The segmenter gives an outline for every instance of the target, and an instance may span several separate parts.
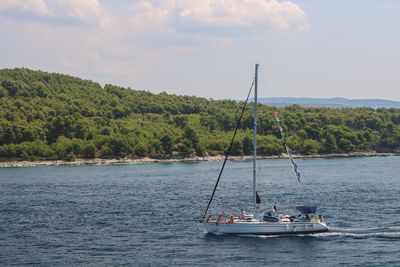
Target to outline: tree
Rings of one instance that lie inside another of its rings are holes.
[[[15,97],[16,96],[18,92],[21,88],[22,87],[20,82],[18,82],[11,80],[5,80],[1,83],[2,85],[2,87],[6,89],[8,91],[8,95],[11,97]]]
[[[248,136],[245,136],[243,139],[242,144],[243,150],[243,154],[246,155],[250,155],[252,153],[253,149],[253,143],[252,139]]]
[[[287,145],[293,150],[296,151],[300,151],[302,146],[302,141],[300,137],[293,133],[285,137]]]
[[[205,151],[204,146],[201,145],[200,142],[199,138],[196,132],[193,127],[187,126],[184,129],[183,139],[182,146],[182,152],[188,155],[192,154],[194,151],[198,155],[202,156],[203,155]]]
[[[341,138],[338,144],[338,146],[341,150],[345,152],[349,152],[354,151],[354,147],[355,148],[351,141],[345,138]]]
[[[304,129],[306,131],[308,138],[316,140],[320,140],[321,136],[321,130],[318,124],[314,122],[312,123],[307,123]]]
[[[1,137],[0,142],[3,144],[10,144],[16,142],[16,139],[15,134],[11,126],[6,124],[0,126],[0,135]]]
[[[179,145],[179,152],[183,153],[186,156],[192,156],[195,151],[193,147],[193,145],[191,141],[187,139],[183,139]]]
[[[164,152],[164,155],[172,155],[173,150],[173,146],[172,139],[169,134],[165,134],[161,139],[162,148]]]
[[[85,144],[82,149],[82,157],[87,158],[96,158],[96,154],[97,150],[96,146],[92,143],[90,142]]]
[[[231,153],[230,154],[234,156],[238,156],[243,155],[243,149],[242,142],[238,140],[234,140],[232,144],[231,151]]]
[[[259,155],[264,155],[268,156],[275,155],[279,155],[283,153],[284,152],[284,148],[281,142],[276,136],[269,135],[261,138],[259,136],[257,144],[257,150]]]
[[[5,88],[0,85],[0,98],[2,98],[8,96],[8,92]]]
[[[318,141],[309,139],[308,139],[304,141],[304,144],[302,149],[302,153],[305,154],[313,154],[317,153],[320,149],[321,145]]]
[[[149,152],[148,146],[147,144],[142,141],[140,142],[139,143],[135,145],[134,149],[135,153],[138,157],[144,157],[148,155],[148,150]]]
[[[82,151],[83,144],[82,140],[76,139],[70,139],[62,136],[57,139],[57,140],[52,146],[55,151],[56,156],[58,159],[62,159],[71,160],[80,155]]]
[[[324,135],[322,142],[322,146],[320,151],[324,153],[333,153],[337,151],[336,137],[332,134],[328,132],[327,131]]]

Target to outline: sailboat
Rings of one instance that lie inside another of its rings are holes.
[[[247,213],[242,210],[236,215],[231,214],[225,217],[222,213],[217,217],[213,217],[207,213],[213,198],[227,159],[229,155],[230,147],[227,152],[220,173],[204,214],[199,220],[207,233],[236,235],[241,234],[264,235],[284,235],[307,234],[326,232],[329,230],[320,214],[316,214],[316,206],[292,206],[298,212],[296,215],[282,214],[282,211],[274,205],[271,210],[267,210],[263,212],[257,212],[257,206],[260,202],[260,198],[256,190],[257,170],[257,97],[258,75],[259,64],[255,64],[255,74],[252,88],[254,84],[253,131],[253,190],[252,201],[254,204],[253,209],[253,213]],[[297,166],[290,156],[294,170],[297,175]],[[240,122],[240,118],[232,139],[231,147]],[[242,111],[242,116],[251,91],[251,88],[248,96]],[[290,154],[289,148],[285,145],[288,152]],[[280,128],[281,132],[282,135],[282,128]]]

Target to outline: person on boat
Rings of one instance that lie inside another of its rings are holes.
[[[233,224],[234,222],[234,216],[232,215],[230,215],[228,220],[227,223],[229,224]]]
[[[208,215],[206,222],[209,223],[212,221],[211,215]]]
[[[239,219],[244,219],[246,214],[245,213],[243,209],[241,209],[239,213]]]
[[[220,214],[217,219],[216,222],[217,225],[223,222],[224,220],[224,216],[221,214]]]

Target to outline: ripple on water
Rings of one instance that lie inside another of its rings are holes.
[[[215,265],[222,266],[264,265],[333,266],[343,265],[352,266],[397,266],[398,245],[400,238],[400,215],[397,203],[400,180],[396,178],[400,172],[399,157],[385,158],[319,159],[298,160],[304,178],[302,184],[294,183],[286,160],[260,161],[260,176],[258,188],[263,200],[267,203],[317,203],[327,222],[330,232],[310,235],[288,236],[218,236],[206,234],[199,228],[196,219],[203,212],[220,166],[221,162],[208,162],[189,164],[160,164],[105,166],[55,167],[0,169],[0,265],[97,265],[203,266]],[[242,207],[251,206],[251,162],[228,162],[211,210],[216,214],[224,210],[237,211]]]

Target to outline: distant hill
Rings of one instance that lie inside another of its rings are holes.
[[[308,107],[330,107],[335,108],[352,107],[356,108],[357,107],[384,108],[400,108],[400,102],[398,101],[387,100],[379,99],[358,99],[336,98],[305,98],[283,97],[274,97],[270,98],[263,98],[259,99],[259,102],[269,105],[282,107],[296,104],[301,106]]]

